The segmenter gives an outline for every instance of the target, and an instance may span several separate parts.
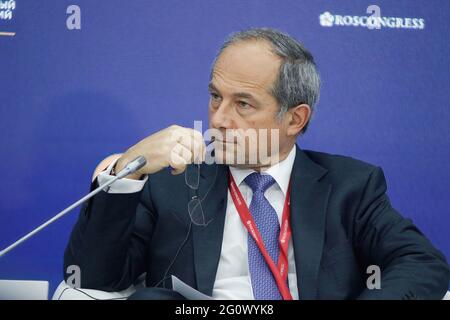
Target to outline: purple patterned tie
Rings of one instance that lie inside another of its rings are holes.
[[[245,178],[245,181],[252,190],[253,194],[249,209],[252,216],[264,242],[267,252],[271,257],[275,264],[277,264],[279,255],[279,246],[278,241],[280,229],[277,213],[264,196],[264,192],[276,181],[269,175],[262,175],[259,173],[253,173]],[[274,277],[270,269],[253,238],[249,232],[248,237],[248,252],[249,268],[254,296],[256,300],[278,300],[282,299]]]

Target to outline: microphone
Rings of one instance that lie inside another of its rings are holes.
[[[121,171],[117,173],[116,177],[119,179],[121,179],[130,174],[135,172],[141,168],[146,164],[146,159],[142,156],[140,156],[135,159],[127,164]]]
[[[0,258],[13,249],[30,238],[37,233],[45,228],[71,211],[78,206],[91,198],[105,188],[109,187],[111,185],[116,181],[125,177],[130,174],[135,172],[141,168],[145,165],[147,161],[143,156],[140,156],[130,162],[119,172],[113,178],[101,185],[91,192],[68,207],[60,212],[52,218],[47,221],[36,228],[32,231],[21,238],[0,252]]]

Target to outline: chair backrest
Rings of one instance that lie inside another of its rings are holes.
[[[47,281],[39,281],[17,280],[0,280],[0,300],[48,300],[49,282]]]

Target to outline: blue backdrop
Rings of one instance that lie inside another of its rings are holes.
[[[384,168],[393,205],[404,215],[411,218],[436,246],[450,259],[449,229],[450,221],[450,1],[271,1],[257,0],[197,1],[50,0],[44,1],[16,0],[13,9],[11,2],[0,0],[0,204],[0,248],[5,247],[88,191],[91,174],[97,163],[108,154],[122,151],[144,137],[173,123],[192,127],[194,120],[207,120],[207,85],[211,63],[220,44],[230,32],[248,28],[265,26],[278,28],[300,39],[314,55],[323,79],[322,96],[309,131],[298,143],[304,148],[353,156]],[[49,279],[52,291],[61,280],[63,252],[78,213],[72,213],[0,260],[0,279]],[[370,4],[379,5],[382,19],[381,29],[370,29],[358,24]],[[66,9],[73,3],[81,9],[81,29],[68,30]]]

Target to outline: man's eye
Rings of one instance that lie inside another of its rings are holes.
[[[238,101],[238,104],[240,107],[245,109],[250,107],[251,105],[244,101]]]
[[[220,96],[217,94],[212,92],[210,93],[211,99],[216,101],[220,100]]]

